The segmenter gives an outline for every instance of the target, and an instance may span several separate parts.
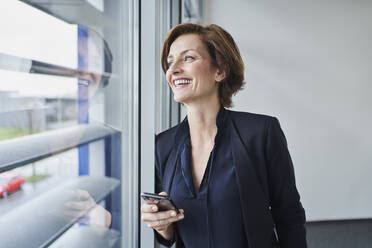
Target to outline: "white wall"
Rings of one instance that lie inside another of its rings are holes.
[[[298,188],[301,194],[308,220],[315,220],[372,217],[372,154],[372,109],[371,86],[372,70],[372,1],[320,0],[311,1],[209,0],[205,4],[205,23],[215,23],[223,27],[232,34],[239,46],[246,66],[246,88],[234,98],[235,110],[239,110],[262,113],[277,116],[286,135],[294,164]]]

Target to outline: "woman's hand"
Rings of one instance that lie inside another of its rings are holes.
[[[65,203],[64,215],[76,218],[80,218],[84,216],[89,216],[89,225],[94,225],[103,226],[107,228],[111,225],[111,214],[105,209],[102,206],[98,205],[90,195],[88,191],[79,189],[73,190],[73,200]]]
[[[141,206],[142,219],[148,226],[148,227],[152,228],[158,232],[163,238],[167,240],[171,240],[174,234],[173,226],[173,222],[175,222],[184,219],[184,211],[180,208],[178,215],[175,210],[159,211],[158,210],[157,202],[150,203],[146,202]],[[158,195],[168,195],[164,192],[162,192]]]

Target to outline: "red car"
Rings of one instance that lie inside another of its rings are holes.
[[[17,190],[21,189],[21,187],[25,180],[24,177],[13,172],[3,172],[5,173],[0,173],[0,197],[5,197],[9,194]]]

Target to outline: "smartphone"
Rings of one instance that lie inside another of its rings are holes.
[[[174,210],[178,213],[179,213],[178,209],[177,209],[169,196],[165,196],[152,193],[143,192],[142,194],[141,192],[141,197],[148,203],[152,203],[157,205],[160,212],[161,211]]]

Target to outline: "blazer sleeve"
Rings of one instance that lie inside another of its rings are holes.
[[[305,212],[300,201],[300,197],[296,187],[294,170],[291,158],[287,146],[287,141],[277,118],[272,117],[267,128],[266,149],[266,153],[270,202],[271,210],[274,221],[279,243],[281,248],[302,248],[307,247],[306,241],[305,218]]]

